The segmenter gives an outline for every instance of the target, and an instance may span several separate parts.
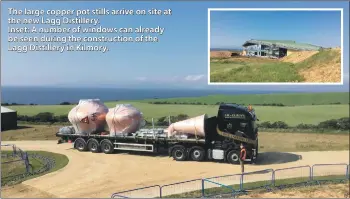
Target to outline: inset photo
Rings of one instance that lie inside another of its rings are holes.
[[[258,9],[227,8],[208,8],[208,85],[231,84],[304,84],[343,85],[343,9],[333,8],[265,8]]]

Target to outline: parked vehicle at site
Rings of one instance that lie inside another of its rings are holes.
[[[61,127],[55,136],[60,137],[59,143],[66,142],[73,142],[74,148],[80,151],[90,151],[94,153],[102,152],[108,154],[114,153],[115,150],[136,151],[140,151],[156,153],[163,149],[167,150],[170,157],[177,161],[194,160],[192,161],[215,160],[222,160],[234,164],[239,164],[240,143],[244,143],[247,153],[246,162],[252,162],[258,157],[258,129],[256,124],[257,118],[253,109],[235,104],[220,104],[217,116],[209,117],[205,114],[200,116],[177,122],[170,124],[168,128],[153,128],[143,128],[145,123],[141,112],[131,105],[125,104],[118,105],[114,108],[108,110],[100,100],[81,100],[78,105],[71,110],[69,114],[69,120],[73,126]],[[103,128],[109,126],[107,131]]]

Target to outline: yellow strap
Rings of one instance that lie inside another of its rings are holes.
[[[220,130],[219,129],[217,125],[216,129],[218,134],[222,136],[230,138],[236,140],[243,142],[254,144],[256,143],[256,140],[253,140],[239,136],[224,132]]]
[[[195,126],[194,125],[195,129],[195,135],[196,141],[198,139],[197,136],[197,130]]]
[[[197,130],[194,122],[195,134],[195,139],[198,140],[197,134]]]

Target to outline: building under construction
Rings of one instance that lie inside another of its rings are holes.
[[[288,53],[288,52],[295,51],[317,51],[321,49],[322,47],[317,46],[309,44],[299,43],[294,42],[296,41],[288,40],[257,40],[251,39],[253,40],[246,41],[243,45],[243,55],[246,56],[264,57],[275,58],[281,58],[289,54]]]

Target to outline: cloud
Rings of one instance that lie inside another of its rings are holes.
[[[138,77],[134,78],[138,81],[147,82],[153,82],[166,83],[177,82],[175,83],[184,82],[197,82],[203,80],[205,80],[206,76],[207,75],[202,74],[198,74],[199,75],[176,76],[169,76],[151,77]]]
[[[185,81],[197,81],[201,80],[205,78],[205,75],[201,74],[199,75],[189,75],[185,77]]]
[[[146,81],[148,79],[145,77],[137,77],[136,80],[141,81]]]

